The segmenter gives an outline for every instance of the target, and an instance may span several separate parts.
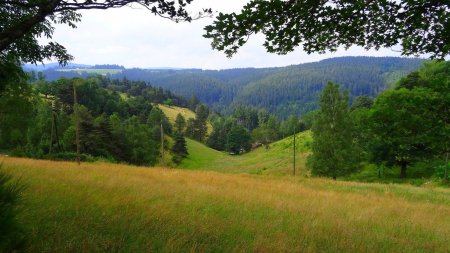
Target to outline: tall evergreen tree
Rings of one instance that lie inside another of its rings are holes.
[[[207,119],[209,114],[209,110],[207,106],[202,104],[201,104],[197,106],[196,111],[196,117],[193,123],[194,123],[194,136],[193,136],[195,140],[202,142],[205,140],[207,133]]]
[[[186,121],[184,117],[179,113],[178,113],[176,118],[175,121],[175,131],[176,131],[180,133],[184,133],[184,132],[186,125]]]
[[[357,151],[353,138],[353,125],[350,117],[348,105],[348,93],[340,90],[338,85],[332,82],[328,82],[320,96],[320,109],[313,122],[312,130],[313,136],[312,153],[308,160],[313,175],[331,177],[335,179],[340,176],[346,175],[358,169],[359,165]]]
[[[175,142],[171,149],[173,156],[172,158],[173,162],[177,163],[178,165],[186,156],[187,158],[188,153],[186,141],[183,134],[180,132],[175,132],[174,136],[174,140]]]

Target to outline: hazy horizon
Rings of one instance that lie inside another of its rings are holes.
[[[77,65],[91,67],[97,65],[115,65],[122,66],[127,69],[137,68],[140,69],[149,69],[162,70],[166,69],[181,70],[193,69],[204,70],[221,70],[236,69],[253,68],[257,69],[270,68],[280,68],[297,65],[313,63],[320,62],[326,60],[334,59],[338,58],[355,57],[366,57],[383,58],[387,57],[398,58],[413,59],[417,59],[430,60],[425,57],[391,56],[373,56],[351,55],[346,56],[337,56],[305,62],[274,66],[264,67],[251,66],[243,67],[234,67],[214,69],[212,68],[183,67],[159,66],[152,67],[140,66],[127,67],[120,63],[108,62],[110,63],[98,62],[89,64],[82,62],[73,61],[68,63],[68,65]],[[23,65],[32,68],[46,69],[53,68],[53,65],[57,65],[57,62],[48,62],[44,64],[37,63],[39,64],[33,64],[27,63]],[[31,67],[35,65],[37,67]]]

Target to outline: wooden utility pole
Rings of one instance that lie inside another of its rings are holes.
[[[161,163],[164,167],[165,165],[164,150],[164,130],[162,120],[160,125],[161,137],[161,149],[162,159]]]
[[[294,143],[293,148],[294,152],[293,157],[293,176],[297,175],[296,174],[296,130],[294,125]]]
[[[75,82],[73,84],[74,106],[73,105],[75,120],[76,140],[76,144],[77,160],[78,165],[80,165],[80,142],[79,137],[80,139],[79,132],[79,118],[78,111],[77,96]]]

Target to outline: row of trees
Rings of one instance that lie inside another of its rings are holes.
[[[384,92],[373,101],[366,97],[361,97],[355,100],[352,107],[348,106],[348,93],[341,91],[338,85],[330,82],[323,91],[320,98],[320,109],[315,115],[312,128],[314,140],[312,147],[313,154],[308,161],[314,175],[336,177],[347,175],[360,169],[363,162],[375,163],[379,166],[400,166],[400,178],[407,178],[407,167],[422,161],[440,160],[443,168],[440,176],[448,179],[448,162],[450,134],[450,62],[427,62],[423,68],[411,73],[397,83],[395,88]]]
[[[296,116],[290,116],[287,120],[281,121],[274,115],[263,109],[257,109],[250,107],[238,106],[231,115],[225,117],[214,113],[210,117],[213,129],[206,142],[207,145],[217,150],[231,152],[229,153],[237,154],[249,151],[252,147],[263,145],[268,148],[270,143],[304,130],[308,127],[306,123]]]

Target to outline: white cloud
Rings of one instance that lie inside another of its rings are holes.
[[[299,48],[294,52],[283,56],[267,53],[262,45],[264,37],[254,36],[233,58],[228,59],[223,53],[211,50],[210,41],[202,37],[204,33],[203,27],[209,24],[214,20],[209,18],[198,20],[191,23],[175,23],[169,20],[154,16],[148,10],[126,7],[118,9],[84,11],[82,20],[76,29],[72,29],[64,25],[58,25],[55,32],[54,39],[66,47],[75,58],[75,62],[87,64],[119,64],[128,67],[170,67],[216,69],[243,67],[260,67],[283,66],[320,60],[326,58],[351,55],[390,56],[399,56],[400,54],[389,49],[367,51],[361,48],[353,47],[348,50],[338,50],[338,52],[320,55],[316,54],[307,55]],[[190,10],[197,10],[208,7],[223,12],[239,11],[247,1],[234,0],[220,1],[195,0]]]

